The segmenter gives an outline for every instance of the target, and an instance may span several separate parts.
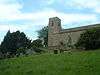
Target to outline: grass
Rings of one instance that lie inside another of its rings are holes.
[[[2,60],[0,60],[0,75],[100,75],[100,50],[95,50],[97,51],[91,51],[75,52],[70,53],[72,54],[68,53],[54,54],[46,54],[36,55],[24,57],[14,58]]]

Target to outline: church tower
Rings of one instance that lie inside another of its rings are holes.
[[[50,18],[49,21],[48,34],[48,47],[55,46],[57,46],[58,42],[58,34],[60,33],[61,29],[61,20],[57,17],[52,17],[54,18]]]
[[[58,33],[61,31],[61,20],[57,17],[52,17],[54,18],[50,18],[49,21],[49,34],[53,34]]]

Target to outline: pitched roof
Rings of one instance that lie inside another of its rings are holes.
[[[100,27],[100,24],[92,24],[94,25],[90,25],[79,27],[67,29],[63,29],[62,28],[61,33],[66,32],[70,32],[81,31],[89,29],[94,28]]]

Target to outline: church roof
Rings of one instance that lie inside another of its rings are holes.
[[[61,33],[66,32],[73,32],[86,30],[88,29],[100,27],[100,24],[92,24],[94,25],[90,25],[79,27],[74,28],[66,29],[61,30]]]

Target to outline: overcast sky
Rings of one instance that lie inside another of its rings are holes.
[[[55,17],[55,16],[59,17],[62,21],[62,24],[63,28],[69,28],[82,26],[92,24],[100,23],[100,0],[0,0],[0,42],[1,42],[4,36],[9,29],[11,30],[11,32],[18,30],[23,31],[25,32],[28,37],[32,39],[36,39],[37,37],[37,32],[35,32],[43,27],[48,25],[48,19],[51,17]]]

